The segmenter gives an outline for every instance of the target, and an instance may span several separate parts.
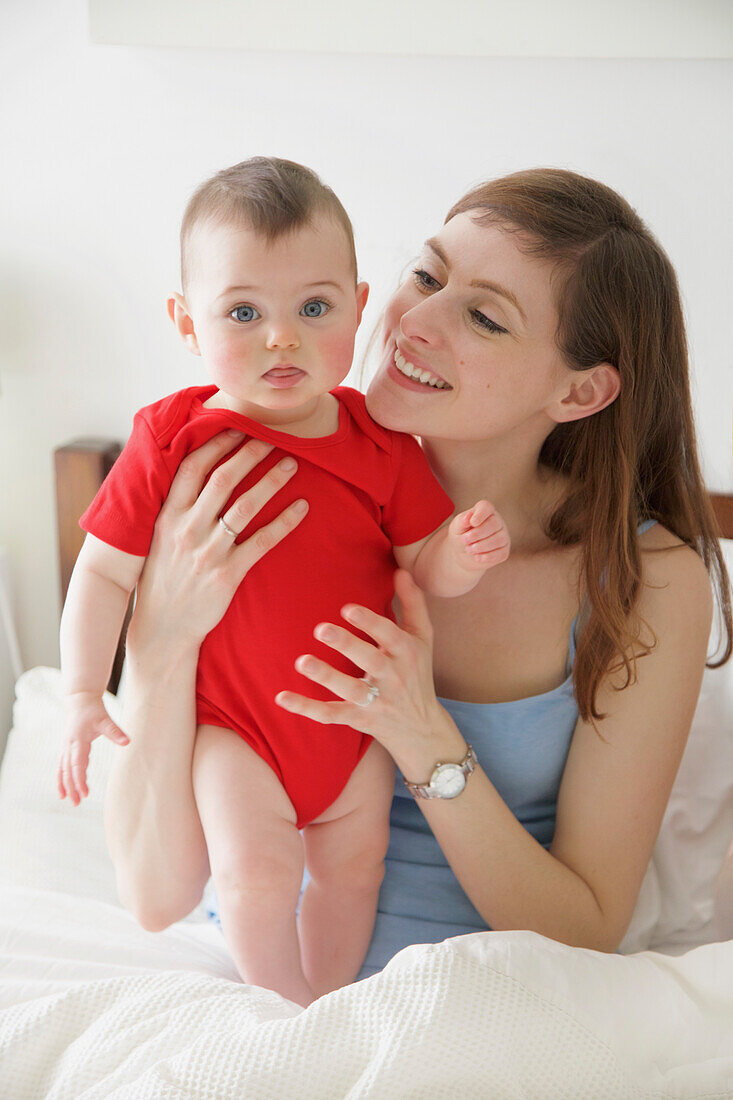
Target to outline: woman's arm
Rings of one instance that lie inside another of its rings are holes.
[[[105,802],[105,828],[121,901],[147,929],[158,930],[189,913],[198,902],[209,874],[207,853],[193,794],[191,764],[195,732],[195,679],[200,643],[221,619],[235,591],[253,565],[300,522],[308,509],[297,501],[238,547],[216,520],[235,487],[272,448],[253,439],[215,470],[202,490],[205,475],[233,447],[233,438],[223,433],[190,454],[180,466],[156,525],[152,544],[138,587],[137,601],[127,637],[126,674],[122,726],[131,742],[114,756]],[[296,471],[277,465],[236,501],[223,517],[230,528],[240,532]]]
[[[605,742],[582,720],[576,726],[559,794],[555,840],[547,852],[517,820],[480,767],[476,768],[461,796],[451,800],[417,800],[460,885],[489,926],[495,929],[528,929],[572,945],[614,952],[626,931],[682,756],[700,688],[712,618],[712,595],[708,575],[699,557],[689,547],[645,555],[645,576],[638,611],[659,639],[657,647],[638,663],[638,681],[622,692],[610,676],[597,696],[600,712],[610,714],[601,727]],[[356,705],[367,694],[362,682],[338,673],[311,657],[297,668],[350,702],[324,704],[283,692],[280,704],[319,721],[344,722],[375,736],[390,752],[407,780],[426,783],[437,760],[459,761],[467,746],[452,720],[435,699],[430,668],[432,633],[424,600],[408,574],[399,571],[395,582],[403,613],[402,628],[364,608],[344,617],[376,641],[372,646],[331,623],[331,644],[366,672],[380,687],[380,695],[367,709]]]

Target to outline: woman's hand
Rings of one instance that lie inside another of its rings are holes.
[[[363,606],[347,605],[341,611],[343,618],[374,640],[366,641],[338,625],[322,622],[314,630],[315,637],[346,657],[365,672],[365,679],[349,676],[311,655],[299,656],[295,663],[296,670],[341,698],[340,702],[318,701],[290,692],[279,692],[275,701],[285,709],[324,724],[343,724],[373,736],[389,751],[399,766],[427,759],[436,735],[447,723],[454,728],[450,718],[437,701],[433,680],[433,632],[423,594],[408,571],[399,569],[395,574],[395,591],[401,603],[401,626]],[[370,684],[379,690],[370,703]]]
[[[216,468],[204,486],[206,475],[242,438],[241,432],[223,432],[189,454],[179,466],[155,525],[151,547],[138,586],[137,601],[128,636],[137,652],[155,652],[177,646],[199,646],[205,637],[221,620],[237,588],[253,565],[300,523],[307,511],[307,501],[297,500],[272,521],[239,545],[217,520],[234,488],[274,447],[252,438]],[[264,505],[288,482],[298,467],[294,459],[285,458],[235,501],[221,518],[236,535],[240,533]]]

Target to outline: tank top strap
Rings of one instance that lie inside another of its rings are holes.
[[[574,662],[577,641],[576,637],[579,613],[574,619],[571,625],[570,632],[568,652],[567,674],[570,675]],[[637,534],[641,535],[651,528],[658,521],[652,518],[642,521],[637,528]]]

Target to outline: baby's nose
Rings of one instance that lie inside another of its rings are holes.
[[[299,341],[294,328],[291,324],[283,323],[279,324],[275,323],[269,329],[266,340],[268,349],[299,347]]]

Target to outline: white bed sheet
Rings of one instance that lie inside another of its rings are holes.
[[[6,1100],[129,1098],[261,1098],[265,1100],[393,1100],[397,1097],[476,1097],[599,1100],[723,1097],[733,1096],[733,945],[706,945],[675,959],[651,952],[625,957],[569,948],[528,932],[482,933],[404,950],[380,974],[327,996],[304,1010],[268,991],[236,982],[221,941],[212,926],[188,923],[157,934],[143,932],[120,907],[57,892],[0,886],[0,1079]]]
[[[89,777],[91,796],[77,809],[55,794],[55,765],[61,722],[58,670],[34,669],[19,680],[14,725],[0,776],[0,1097],[4,1100],[95,1100],[99,1098],[223,1100],[236,1097],[299,1100],[338,1098],[467,1097],[692,1100],[733,1098],[733,943],[707,944],[686,951],[679,926],[669,946],[679,957],[648,951],[625,956],[574,949],[529,932],[481,933],[402,950],[381,974],[329,995],[304,1010],[273,993],[238,982],[219,929],[203,920],[201,908],[162,934],[145,932],[119,905],[103,836],[101,815],[106,774],[114,747],[107,741],[95,743]],[[114,714],[118,702],[108,696],[107,705]]]

